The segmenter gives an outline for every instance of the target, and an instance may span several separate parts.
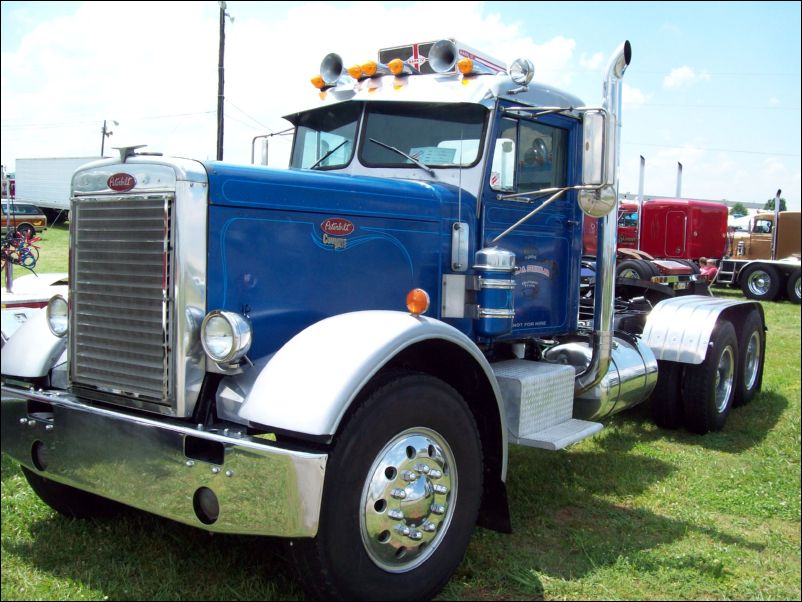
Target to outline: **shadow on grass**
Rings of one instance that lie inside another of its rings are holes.
[[[114,519],[94,520],[70,520],[55,514],[30,526],[30,539],[3,542],[4,557],[14,556],[38,570],[73,584],[74,591],[90,590],[108,599],[125,600],[304,600],[291,566],[285,558],[285,545],[278,539],[223,535],[215,535],[129,508]],[[55,591],[39,593],[46,598],[59,595]]]
[[[513,535],[504,535],[479,529],[474,536],[467,558],[445,590],[448,599],[542,599],[545,591],[540,577],[559,580],[578,580],[607,567],[622,566],[627,574],[640,574],[645,580],[668,573],[687,571],[716,581],[731,572],[727,565],[704,549],[666,556],[662,551],[665,546],[697,534],[719,544],[762,553],[766,546],[714,528],[659,514],[627,502],[671,476],[677,469],[661,460],[619,451],[585,452],[561,454],[532,449],[513,448],[508,482],[513,528]],[[612,502],[604,498],[614,498],[622,502]]]
[[[606,449],[625,451],[640,443],[665,440],[691,445],[695,445],[711,450],[736,454],[760,445],[779,422],[784,412],[791,405],[786,397],[773,391],[763,391],[757,395],[751,403],[731,409],[724,430],[700,435],[688,431],[682,428],[675,430],[658,428],[653,424],[649,402],[643,403],[631,410],[613,417],[606,426],[620,426],[609,430],[606,437],[599,444]]]

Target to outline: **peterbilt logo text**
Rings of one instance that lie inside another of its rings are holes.
[[[330,218],[321,223],[321,228],[325,234],[336,236],[347,236],[353,233],[355,229],[354,224],[348,220],[343,218]]]
[[[110,189],[120,192],[128,192],[136,186],[136,180],[132,175],[124,173],[118,173],[108,177],[107,184]]]

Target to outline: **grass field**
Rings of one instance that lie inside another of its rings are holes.
[[[800,307],[783,302],[764,304],[768,325],[767,362],[762,391],[750,405],[733,410],[724,431],[700,437],[683,431],[664,431],[651,424],[646,405],[612,420],[600,434],[559,453],[515,447],[510,452],[508,487],[514,533],[509,536],[477,528],[463,563],[439,598],[448,600],[615,599],[640,600],[695,599],[800,600]],[[281,543],[277,540],[215,535],[134,511],[112,520],[82,521],[64,519],[36,499],[16,465],[2,456],[2,600],[223,600],[279,600],[304,599]],[[42,255],[42,272],[66,269],[66,251],[49,250],[59,239],[66,248],[65,230],[54,227],[46,232]]]

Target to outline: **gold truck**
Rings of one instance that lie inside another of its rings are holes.
[[[784,211],[778,213],[777,225],[775,229],[775,214],[770,212],[759,213],[750,220],[747,232],[733,231],[728,234],[728,256],[721,261],[715,283],[721,285],[739,286],[747,298],[759,300],[778,300],[785,294],[792,303],[800,304],[800,211]]]

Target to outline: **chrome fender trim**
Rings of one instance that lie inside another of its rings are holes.
[[[657,304],[648,316],[641,339],[652,349],[656,359],[691,364],[700,364],[704,361],[712,332],[719,317],[724,311],[737,306],[752,306],[757,307],[762,318],[763,313],[759,303],[738,300],[695,295],[688,295],[667,299]]]
[[[362,311],[337,315],[313,324],[286,343],[270,360],[255,380],[238,411],[239,418],[271,427],[318,436],[333,435],[346,411],[360,391],[389,360],[402,350],[416,343],[431,339],[445,340],[458,346],[470,354],[483,371],[493,390],[502,424],[506,424],[499,388],[489,363],[473,342],[456,328],[436,319],[393,311]],[[503,436],[506,469],[506,430]]]
[[[51,333],[47,323],[46,311],[44,308],[36,312],[24,323],[17,330],[9,339],[3,347],[0,358],[2,365],[2,375],[7,376],[34,378],[46,376],[57,363],[66,349],[68,335],[60,338],[55,336]]]

